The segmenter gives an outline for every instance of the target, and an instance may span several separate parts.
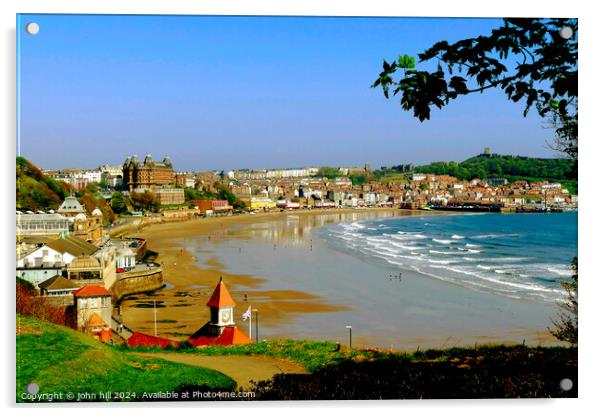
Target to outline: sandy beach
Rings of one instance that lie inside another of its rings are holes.
[[[248,324],[241,322],[240,316],[250,305],[260,311],[261,338],[280,337],[327,339],[345,342],[345,323],[363,315],[363,321],[358,319],[357,345],[394,345],[400,349],[410,349],[419,346],[446,346],[494,342],[512,343],[524,340],[532,344],[553,344],[553,338],[540,325],[524,324],[516,315],[532,313],[533,305],[527,302],[518,302],[482,294],[420,276],[408,275],[403,289],[385,285],[379,280],[373,293],[367,293],[360,280],[345,282],[348,294],[336,288],[342,282],[321,280],[311,273],[328,274],[332,268],[348,275],[365,275],[375,272],[367,265],[332,252],[312,235],[311,230],[331,223],[412,215],[432,215],[428,213],[393,209],[302,211],[196,219],[185,221],[150,225],[129,235],[147,239],[149,249],[159,253],[156,260],[163,265],[166,287],[153,293],[129,296],[122,303],[121,311],[127,326],[152,335],[154,328],[152,304],[157,301],[157,335],[183,340],[210,319],[206,303],[220,276],[224,279],[237,305],[235,318],[239,327],[246,331]],[[399,297],[409,310],[419,310],[425,318],[391,327],[391,320],[374,319],[379,302],[378,293]],[[246,274],[237,266],[248,263],[250,258],[274,263],[274,273],[255,272],[252,266]],[[487,328],[488,322],[476,320],[472,325],[475,306],[503,329]],[[308,278],[299,279],[299,265],[309,264]],[[495,315],[508,310],[514,316],[506,322]],[[278,262],[296,265],[297,271],[289,273],[285,266],[277,266]],[[457,317],[457,321],[438,321],[437,314]],[[414,301],[413,292],[423,297]],[[359,295],[364,303],[355,302]],[[374,311],[368,304],[374,302]]]
[[[162,336],[184,339],[209,320],[209,311],[205,305],[220,277],[226,282],[235,301],[239,304],[238,309],[249,303],[262,311],[261,324],[268,326],[274,323],[282,325],[298,314],[348,310],[349,306],[332,304],[318,294],[292,290],[261,290],[265,279],[251,275],[226,273],[222,264],[212,257],[203,262],[202,267],[197,264],[197,258],[183,246],[182,240],[202,237],[213,243],[228,237],[230,227],[272,222],[290,215],[312,217],[341,214],[356,214],[361,216],[365,214],[384,213],[399,215],[413,215],[413,212],[394,209],[381,209],[359,210],[338,209],[326,211],[308,211],[265,213],[225,217],[202,218],[185,221],[148,225],[141,230],[129,233],[130,237],[140,237],[147,240],[148,249],[159,253],[156,261],[163,266],[166,288],[151,294],[140,294],[127,297],[121,304],[121,312],[127,325],[136,330],[148,333],[154,332],[152,302],[157,301],[157,333]]]

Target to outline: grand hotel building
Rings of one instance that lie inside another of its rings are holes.
[[[154,190],[163,186],[175,184],[175,174],[172,163],[169,157],[165,157],[162,161],[158,162],[153,160],[149,153],[141,162],[136,155],[131,156],[127,158],[123,165],[123,182],[130,192],[143,189]]]

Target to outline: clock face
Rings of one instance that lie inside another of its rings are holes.
[[[230,320],[231,314],[229,310],[224,310],[223,312],[222,310],[221,316],[222,322],[229,322]]]

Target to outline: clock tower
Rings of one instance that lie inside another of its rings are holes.
[[[221,335],[225,327],[234,326],[233,308],[236,304],[230,294],[221,277],[220,280],[207,304],[210,309],[210,319],[209,324],[212,333],[213,333],[217,336]]]
[[[234,308],[236,305],[221,277],[207,304],[210,310],[210,320],[186,340],[195,347],[200,347],[210,345],[225,345],[248,344],[254,342],[236,327],[234,320]]]

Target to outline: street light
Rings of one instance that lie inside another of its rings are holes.
[[[258,314],[258,309],[252,309],[252,310],[255,314],[255,333],[256,343],[260,342],[259,341],[258,332],[259,325]]]
[[[349,331],[349,345],[350,351],[352,348],[352,327],[351,325],[347,325],[346,327]]]
[[[157,335],[157,317],[156,304],[156,300],[153,300],[153,304],[154,320],[154,332],[155,338]]]

